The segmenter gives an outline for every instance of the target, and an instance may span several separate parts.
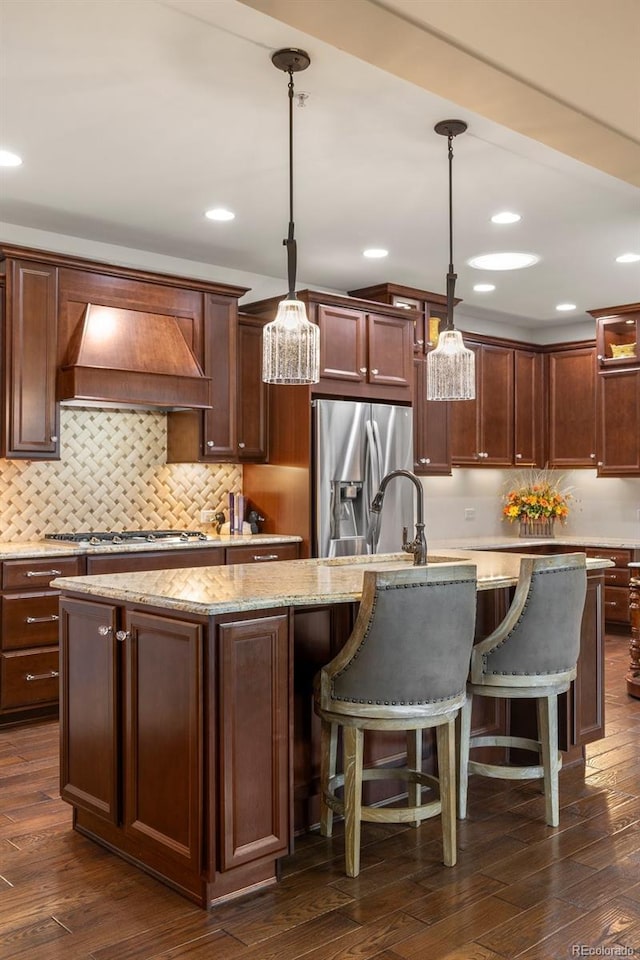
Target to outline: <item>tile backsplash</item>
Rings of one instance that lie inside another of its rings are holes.
[[[176,528],[183,529],[211,529],[200,522],[200,509],[217,509],[226,506],[229,491],[242,492],[242,467],[234,464],[166,464],[166,416],[163,412],[91,409],[62,406],[61,411],[61,461],[0,460],[0,540],[23,541],[40,539],[46,533],[88,530]]]

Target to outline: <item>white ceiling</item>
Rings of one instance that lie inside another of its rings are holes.
[[[284,278],[287,266],[281,241],[287,229],[287,77],[270,64],[270,53],[282,46],[302,46],[312,56],[309,70],[296,76],[296,91],[310,94],[304,108],[295,110],[296,220],[299,286],[343,291],[387,280],[443,293],[448,254],[446,141],[433,132],[433,124],[452,115],[468,121],[470,131],[455,142],[454,177],[455,260],[463,312],[526,328],[533,335],[569,320],[585,321],[585,310],[640,300],[640,264],[618,265],[614,257],[628,251],[640,252],[640,191],[632,174],[639,143],[634,138],[633,105],[640,111],[637,68],[615,73],[616,85],[624,82],[629,109],[622,115],[611,97],[611,122],[605,123],[603,95],[593,100],[586,156],[600,133],[622,151],[618,177],[554,147],[554,132],[538,111],[535,123],[508,126],[508,97],[493,95],[495,77],[511,83],[521,60],[520,87],[538,97],[531,58],[524,50],[505,57],[496,45],[478,62],[481,29],[463,32],[455,49],[469,59],[468,82],[476,63],[488,71],[484,100],[468,107],[472,94],[440,69],[438,83],[425,90],[425,76],[408,77],[420,58],[398,55],[390,65],[388,47],[378,42],[354,55],[349,30],[329,43],[329,6],[371,41],[367,16],[396,16],[393,7],[436,33],[417,28],[416,42],[449,43],[460,25],[443,19],[443,3],[424,0],[330,0],[243,0],[0,0],[0,147],[13,149],[25,159],[22,168],[0,170],[0,216],[5,240],[13,238],[8,223],[193,261],[218,266],[217,278],[237,283],[232,269],[255,275],[251,297],[265,295],[264,278]],[[537,253],[542,261],[528,270],[488,275],[465,265],[471,255],[508,249]],[[577,87],[556,100],[568,116],[586,117]],[[220,225],[203,219],[205,209],[222,204],[237,212],[234,222]],[[510,228],[489,223],[491,213],[515,208],[524,219]],[[391,252],[385,261],[366,261],[360,254],[366,246],[386,246]],[[549,75],[561,81],[554,53],[564,40],[558,29],[556,46],[539,51],[555,66]],[[488,279],[498,285],[494,294],[476,295],[471,285]],[[567,300],[577,304],[575,315],[557,314],[554,305]],[[311,18],[303,31],[290,24],[303,15]],[[636,0],[612,0],[626,9],[637,10]],[[448,87],[456,90],[457,105],[441,96]],[[502,0],[504,5],[537,6],[526,0]],[[476,9],[495,3],[473,0]]]

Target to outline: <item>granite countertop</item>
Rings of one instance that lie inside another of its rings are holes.
[[[161,541],[127,542],[115,544],[103,543],[92,545],[86,542],[66,542],[45,540],[18,542],[0,542],[0,560],[15,559],[43,558],[60,556],[143,552],[156,551],[193,550],[218,546],[225,547],[271,545],[301,541],[301,536],[284,535],[254,534],[256,535],[207,535],[207,540],[196,540],[187,542],[173,541]]]
[[[360,600],[364,571],[400,569],[413,562],[409,555],[401,553],[355,558],[297,560],[173,570],[57,578],[51,584],[61,590],[104,598],[122,603],[138,603],[207,616],[247,610],[355,601]],[[446,556],[429,554],[431,562],[445,563],[455,569],[456,565],[473,563],[477,566],[478,590],[485,590],[513,586],[518,580],[521,554],[486,551],[448,550]],[[587,560],[588,569],[600,569],[614,565],[610,561],[593,558]]]
[[[534,546],[554,544],[579,547],[584,546],[614,549],[640,549],[640,524],[638,529],[630,533],[628,537],[620,538],[608,538],[596,536],[571,536],[560,533],[551,538],[522,538],[515,534],[508,534],[497,536],[473,537],[442,540],[429,540],[429,547],[434,549],[457,548],[461,549],[492,550],[522,548],[522,552],[526,552],[526,546]]]

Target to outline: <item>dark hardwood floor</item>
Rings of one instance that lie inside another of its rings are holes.
[[[624,678],[628,662],[628,639],[614,635],[607,640],[607,738],[589,747],[587,766],[564,770],[561,775],[561,823],[558,829],[545,826],[539,784],[470,779],[470,818],[459,826],[458,866],[442,867],[438,817],[419,828],[366,824],[363,830],[363,870],[356,880],[344,876],[340,827],[331,841],[314,834],[298,839],[296,854],[285,860],[281,884],[204,912],[183,898],[71,830],[71,810],[58,796],[58,727],[52,722],[0,730],[0,958],[26,960],[289,960],[303,956],[307,960],[496,960],[516,957],[528,960],[555,960],[577,956],[640,956],[640,701],[627,697]]]

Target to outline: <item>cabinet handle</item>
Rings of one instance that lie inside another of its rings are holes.
[[[59,615],[49,615],[51,616],[35,617],[26,617],[25,622],[28,624],[40,623],[49,622],[55,622],[59,620]]]
[[[372,368],[371,370],[371,374],[375,376],[378,375],[379,371],[377,368]]]
[[[58,441],[58,436],[56,435],[52,435],[50,438],[50,442],[55,443],[59,442]]]
[[[615,607],[618,605],[616,601],[605,601],[605,606],[611,606]]]
[[[131,632],[124,630],[117,631],[115,636],[118,641],[123,642],[131,638]]]
[[[268,561],[280,559],[277,554],[267,554],[265,555],[254,555],[253,558],[254,561]]]
[[[608,574],[609,579],[614,580],[618,579],[617,578],[616,574],[612,573]]]
[[[112,627],[107,625],[100,625],[98,628],[98,634],[104,637],[109,636],[112,632]]]
[[[240,442],[239,441],[238,446],[240,449],[244,449],[245,448],[245,444],[244,442]]]
[[[361,374],[366,374],[367,372],[367,367],[361,367],[360,366],[359,371]]]
[[[27,682],[57,678],[59,675],[59,671],[51,670],[50,672],[42,674],[34,675],[29,673],[25,675],[25,679]]]
[[[213,440],[209,440],[205,443],[208,448],[212,448],[215,446],[215,442]]]
[[[50,570],[38,571],[26,571],[26,578],[43,577],[53,577],[60,576],[63,572],[55,568]]]

